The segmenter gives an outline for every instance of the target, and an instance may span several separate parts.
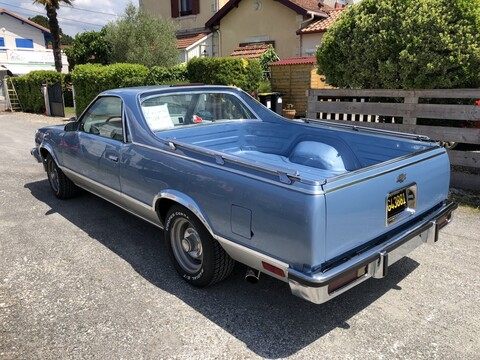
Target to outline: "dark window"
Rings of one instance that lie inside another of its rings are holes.
[[[175,18],[181,16],[185,16],[198,14],[200,11],[199,5],[200,0],[171,0],[171,10],[172,18]]]
[[[0,37],[0,47],[4,47],[5,46],[5,42],[3,37]]]
[[[16,38],[15,40],[17,49],[18,48],[29,48],[33,49],[34,48],[33,44],[33,40],[32,39],[28,39]]]

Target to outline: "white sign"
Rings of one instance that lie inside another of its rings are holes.
[[[54,65],[54,59],[52,51],[43,51],[11,50],[6,50],[8,62],[14,64],[41,64]]]
[[[142,110],[148,125],[152,131],[158,131],[170,129],[175,128],[169,113],[167,104],[162,104],[164,105],[148,106],[142,107]]]

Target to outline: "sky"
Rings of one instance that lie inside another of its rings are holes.
[[[80,32],[89,31],[93,30],[98,31],[107,23],[115,20],[122,15],[127,4],[131,2],[138,7],[138,0],[72,0],[73,7],[63,4],[57,12],[59,23],[64,33],[73,36]],[[0,0],[0,8],[5,8],[22,16],[28,18],[38,15],[46,16],[46,12],[44,7],[38,4],[33,4],[33,0]]]

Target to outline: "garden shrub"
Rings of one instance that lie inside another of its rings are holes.
[[[212,85],[227,85],[236,86],[250,92],[257,89],[262,79],[262,69],[259,62],[255,60],[236,58],[194,58],[188,62],[187,67],[188,80],[192,83],[202,83]]]
[[[72,79],[75,90],[76,113],[77,117],[99,93],[109,89],[137,86],[144,86],[148,73],[148,68],[142,65],[117,63],[112,65],[105,66],[97,64],[91,64],[77,65],[72,73]]]
[[[59,81],[63,81],[64,75],[55,71],[43,70],[39,70],[37,71],[33,71],[25,75],[11,78],[15,87],[20,102],[22,106],[23,111],[34,113],[45,113],[45,103],[41,88],[43,83],[53,84]]]
[[[186,64],[179,64],[169,68],[162,66],[155,66],[151,68],[147,76],[146,81],[146,85],[176,84],[188,82]]]

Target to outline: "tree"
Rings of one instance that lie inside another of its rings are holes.
[[[57,11],[62,3],[67,5],[71,5],[74,0],[33,0],[33,3],[40,4],[44,6],[46,10],[49,23],[49,28],[51,33],[52,39],[52,46],[54,58],[55,66],[57,72],[61,72],[62,68],[62,64],[60,42],[60,30],[57,17]]]
[[[175,65],[178,61],[178,53],[176,46],[175,28],[172,22],[154,16],[136,7],[130,3],[125,9],[125,15],[117,20],[105,26],[106,38],[112,50],[112,62],[137,63],[150,67],[158,65],[169,67]]]
[[[270,44],[265,52],[260,56],[259,61],[265,78],[269,78],[270,70],[268,64],[275,62],[279,60],[279,58],[274,49],[272,45]]]
[[[90,31],[78,34],[75,37],[70,48],[64,49],[67,55],[71,64],[99,63],[104,65],[110,63],[111,51],[108,43],[105,38],[105,31],[103,28],[100,32],[94,31]]]
[[[364,0],[345,11],[324,37],[323,44],[317,49],[317,61],[319,65],[319,73],[325,75],[328,82],[333,86],[357,88],[447,88],[480,87],[480,0]]]
[[[37,15],[28,19],[48,29],[50,29],[49,21],[47,17],[41,15]],[[70,35],[63,33],[63,31],[61,27],[59,27],[60,40],[60,44],[63,45],[71,45],[73,39]]]

